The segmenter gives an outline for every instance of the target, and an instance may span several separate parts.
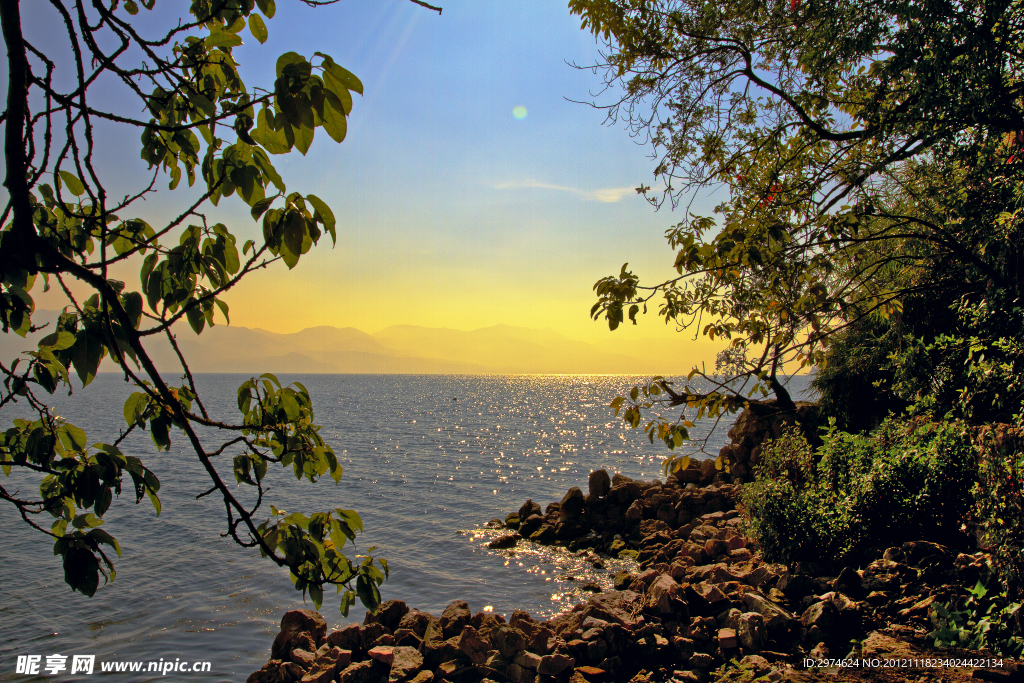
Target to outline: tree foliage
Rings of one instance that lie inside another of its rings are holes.
[[[290,269],[327,235],[336,241],[336,219],[328,204],[316,195],[287,189],[271,158],[297,150],[306,155],[318,130],[338,143],[346,137],[347,117],[363,87],[357,77],[319,51],[307,57],[291,52],[279,56],[271,88],[250,88],[243,82],[233,50],[247,35],[265,44],[276,9],[274,0],[193,0],[187,18],[149,36],[139,15],[154,8],[155,0],[51,1],[46,8],[62,20],[52,27],[63,43],[48,51],[24,35],[22,12],[40,8],[15,1],[0,4],[0,16],[8,58],[8,97],[4,113],[7,204],[0,220],[0,319],[4,333],[23,335],[43,329],[34,320],[36,292],[59,286],[68,304],[34,351],[1,366],[0,407],[25,403],[35,419],[15,419],[0,436],[0,464],[5,474],[30,471],[40,478],[38,496],[25,497],[0,486],[0,498],[14,506],[27,523],[52,540],[70,587],[89,596],[115,575],[112,555],[122,553],[117,539],[102,528],[103,517],[125,484],[137,503],[146,497],[160,513],[160,482],[140,457],[123,452],[121,444],[132,431],[148,431],[158,451],[171,449],[172,439],[185,439],[210,478],[196,490],[223,499],[227,535],[289,569],[296,586],[320,607],[324,586],[337,586],[345,614],[356,597],[373,610],[388,569],[386,561],[368,556],[354,565],[341,551],[363,529],[358,513],[341,508],[304,515],[271,509],[270,518],[260,519],[267,468],[277,464],[312,482],[328,474],[337,482],[343,472],[331,447],[320,436],[308,390],[298,383],[285,387],[270,373],[247,381],[237,391],[238,416],[223,422],[210,417],[172,331],[183,318],[197,335],[230,313],[222,295],[251,272],[281,261]],[[136,389],[123,406],[125,425],[110,443],[95,442],[84,430],[59,418],[47,403],[47,395],[72,386],[71,371],[86,390],[107,357]],[[152,172],[147,182],[123,195],[97,159],[111,127],[140,138],[141,157]],[[137,215],[138,205],[153,193],[162,177],[173,191],[183,181],[199,189],[174,218],[155,226]],[[202,207],[234,197],[243,201],[262,228],[262,238],[240,244],[228,225],[208,222]],[[148,350],[161,343],[171,344],[182,364],[179,386],[159,375]],[[130,263],[140,270],[137,289],[111,278],[110,269]],[[230,480],[250,486],[251,495],[236,494]],[[104,105],[116,91],[116,106]]]
[[[662,192],[638,188],[652,204],[682,208],[686,216],[667,232],[677,275],[646,286],[627,268],[598,282],[593,313],[614,328],[657,299],[665,321],[729,343],[715,372],[698,367],[689,375],[706,381],[675,388],[656,377],[642,396],[620,404],[630,422],[656,403],[687,406],[702,414],[719,415],[773,391],[782,406],[792,403],[779,378],[787,368],[864,367],[853,357],[835,354],[837,339],[888,336],[876,380],[903,403],[927,402],[940,413],[951,410],[976,419],[1020,413],[1020,348],[1021,186],[1024,137],[1020,45],[1024,35],[1021,3],[935,0],[820,3],[806,0],[740,0],[717,4],[687,0],[570,0],[570,8],[604,45],[605,81],[615,100],[597,105],[653,146]],[[673,447],[686,425],[651,419],[647,431]],[[692,200],[715,188],[727,195],[710,216],[696,213]],[[915,320],[903,313],[910,307],[934,313]],[[850,373],[840,373],[828,389],[839,389]]]

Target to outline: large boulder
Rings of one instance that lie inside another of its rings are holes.
[[[470,624],[471,614],[466,601],[460,600],[455,600],[446,607],[441,616],[440,620],[444,639],[446,639],[458,636],[462,633],[464,627]]]
[[[602,469],[593,471],[590,475],[588,481],[588,488],[590,495],[602,498],[608,495],[611,487],[611,480],[606,470]]]
[[[631,590],[623,591],[607,591],[591,598],[588,603],[587,614],[604,620],[611,623],[616,623],[631,628],[639,622],[644,600],[641,595]]]
[[[583,511],[585,502],[584,495],[580,488],[574,486],[570,488],[560,501],[559,512],[560,517],[564,519],[574,519],[580,516]]]
[[[305,609],[287,611],[281,620],[281,629],[274,641],[271,652],[271,659],[288,660],[292,650],[298,648],[310,651],[316,651],[326,634],[327,624],[323,617],[316,611]]]

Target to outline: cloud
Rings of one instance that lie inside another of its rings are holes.
[[[547,189],[570,193],[588,201],[596,201],[606,203],[614,203],[619,201],[624,197],[635,192],[637,188],[631,187],[601,188],[594,190],[583,190],[571,187],[558,185],[531,180],[503,182],[493,185],[495,190],[535,188]]]

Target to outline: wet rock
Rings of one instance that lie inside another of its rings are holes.
[[[518,515],[521,521],[525,521],[530,517],[534,515],[542,516],[542,510],[540,505],[532,501],[532,499],[528,499],[518,511]]]
[[[542,524],[538,529],[529,535],[529,540],[542,544],[548,544],[556,540],[558,535],[554,527],[548,524]]]
[[[608,495],[611,488],[611,480],[606,470],[602,469],[593,471],[590,475],[588,481],[588,488],[590,495],[602,498]]]
[[[508,549],[516,546],[521,537],[518,533],[513,533],[500,536],[487,543],[487,547],[493,549]]]
[[[452,638],[461,634],[465,626],[469,625],[471,617],[467,602],[462,600],[455,600],[446,607],[441,616],[440,621],[444,639]]]
[[[564,519],[574,519],[578,517],[582,514],[584,507],[584,495],[580,489],[574,486],[570,488],[560,501],[559,508],[559,515]]]

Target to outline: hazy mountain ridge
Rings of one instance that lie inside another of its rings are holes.
[[[262,373],[473,374],[634,374],[674,374],[687,371],[695,358],[671,340],[642,340],[632,343],[617,340],[596,344],[570,339],[552,330],[498,325],[469,331],[400,325],[369,334],[355,328],[315,327],[284,335],[256,328],[218,325],[197,336],[186,326],[179,326],[175,339],[194,373]],[[176,374],[181,370],[172,348],[154,337],[144,340],[159,371]],[[8,362],[21,352],[31,349],[46,330],[24,339],[12,334],[0,335],[0,360]],[[40,311],[34,317],[39,323],[56,320],[56,312]],[[107,358],[102,368],[105,372],[117,369]]]

